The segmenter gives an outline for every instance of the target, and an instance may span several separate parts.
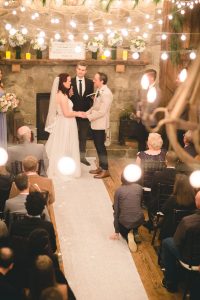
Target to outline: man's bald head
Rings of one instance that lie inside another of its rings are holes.
[[[30,142],[31,136],[31,129],[27,126],[20,126],[22,127],[18,128],[17,133],[18,138],[21,143],[22,141],[22,143],[26,141]]]
[[[195,200],[196,206],[199,210],[200,208],[200,191],[198,191],[195,197]]]
[[[6,247],[4,247],[0,249],[0,268],[7,270],[11,269],[13,266],[14,259],[13,252],[10,248]]]

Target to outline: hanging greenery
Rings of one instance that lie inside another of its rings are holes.
[[[171,23],[172,32],[176,33],[172,35],[171,34],[170,45],[170,50],[173,52],[170,52],[170,58],[173,64],[175,65],[180,63],[181,59],[180,51],[181,47],[180,34],[182,32],[183,28],[183,23],[184,17],[173,8],[172,12],[171,13],[173,17],[173,21]]]

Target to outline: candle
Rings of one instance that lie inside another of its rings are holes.
[[[106,58],[106,57],[103,53],[101,56],[102,61],[103,60],[107,59]]]
[[[6,59],[11,59],[11,52],[10,51],[6,51]]]
[[[26,53],[26,60],[30,60],[31,58],[31,53]]]
[[[128,58],[128,51],[127,50],[123,50],[122,55],[123,60],[127,60]]]

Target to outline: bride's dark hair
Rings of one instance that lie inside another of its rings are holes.
[[[58,75],[59,79],[58,91],[60,91],[64,94],[68,96],[69,96],[69,89],[66,88],[63,83],[67,81],[67,79],[70,75],[67,73],[62,73]]]

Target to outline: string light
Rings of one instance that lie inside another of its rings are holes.
[[[112,20],[108,20],[107,24],[110,25],[112,25]]]
[[[150,83],[149,80],[148,76],[145,74],[144,74],[141,79],[141,85],[142,89],[147,90],[149,86]]]
[[[45,33],[44,31],[40,31],[39,33],[39,37],[43,37],[44,38],[46,34]]]
[[[109,49],[105,49],[103,53],[104,56],[106,57],[110,57],[111,55],[111,51]]]
[[[17,15],[17,11],[15,10],[13,10],[12,13],[13,15]]]
[[[126,166],[123,172],[123,175],[126,180],[126,181],[131,182],[135,182],[139,180],[142,174],[141,168],[138,165],[134,164],[130,164]]]
[[[75,48],[75,52],[77,53],[81,53],[82,49],[83,48],[79,45],[78,44]]]
[[[151,29],[153,29],[153,25],[152,24],[148,24],[148,28]]]
[[[127,18],[127,23],[131,23],[132,21],[130,17]]]
[[[161,59],[163,60],[167,60],[168,58],[168,54],[165,52],[164,51],[161,55]]]
[[[157,95],[157,92],[155,87],[154,86],[150,88],[149,89],[147,95],[147,101],[150,103],[154,103],[156,99]]]
[[[145,16],[146,19],[149,19],[150,17],[149,13],[148,15],[147,13]]]
[[[28,32],[27,28],[23,27],[25,28],[22,28],[21,33],[22,31],[22,34],[26,35]]]
[[[0,166],[1,166],[5,165],[8,159],[8,155],[7,151],[3,148],[0,147]]]
[[[199,188],[200,186],[200,170],[195,170],[197,171],[193,171],[190,176],[189,179],[191,185],[195,188]]]
[[[135,28],[135,32],[140,32],[140,28],[138,26]]]
[[[7,23],[5,26],[5,29],[9,31],[12,27],[11,24]]]
[[[139,59],[140,56],[138,52],[134,52],[132,55],[132,58],[135,60]]]
[[[127,37],[128,35],[128,30],[126,29],[121,29],[121,32],[123,36]]]
[[[101,32],[98,36],[98,37],[100,40],[104,40],[104,36]]]
[[[170,15],[168,15],[168,19],[171,20],[173,19],[173,17],[170,13]]]
[[[193,51],[192,51],[189,56],[191,60],[197,59],[196,58],[196,53]]]
[[[21,6],[20,9],[21,12],[25,12],[26,8],[23,6]]]
[[[159,19],[158,22],[159,25],[162,25],[163,24],[163,20]]]
[[[186,80],[187,76],[187,71],[185,68],[183,69],[182,70],[178,76],[180,82],[184,82]]]
[[[167,35],[166,34],[162,34],[161,37],[162,40],[166,40],[167,39]]]
[[[73,39],[74,41],[74,35],[73,34],[69,34],[68,37],[68,39],[72,41]]]
[[[146,38],[144,39],[148,38],[148,35],[145,31],[143,34],[143,38]]]
[[[184,41],[186,40],[186,35],[184,34],[181,35],[181,40]]]
[[[75,161],[70,157],[62,157],[58,162],[58,166],[57,164],[58,170],[59,170],[61,174],[66,175],[71,175],[75,172],[76,166]]]
[[[70,25],[72,28],[76,28],[77,26],[76,22],[73,20],[70,21]]]
[[[83,36],[83,40],[87,41],[89,38],[88,34],[84,34]]]
[[[58,40],[61,38],[60,34],[58,33],[57,32],[54,36],[55,39]]]
[[[11,36],[15,34],[16,33],[16,29],[12,28],[11,28],[9,32],[9,33]]]

